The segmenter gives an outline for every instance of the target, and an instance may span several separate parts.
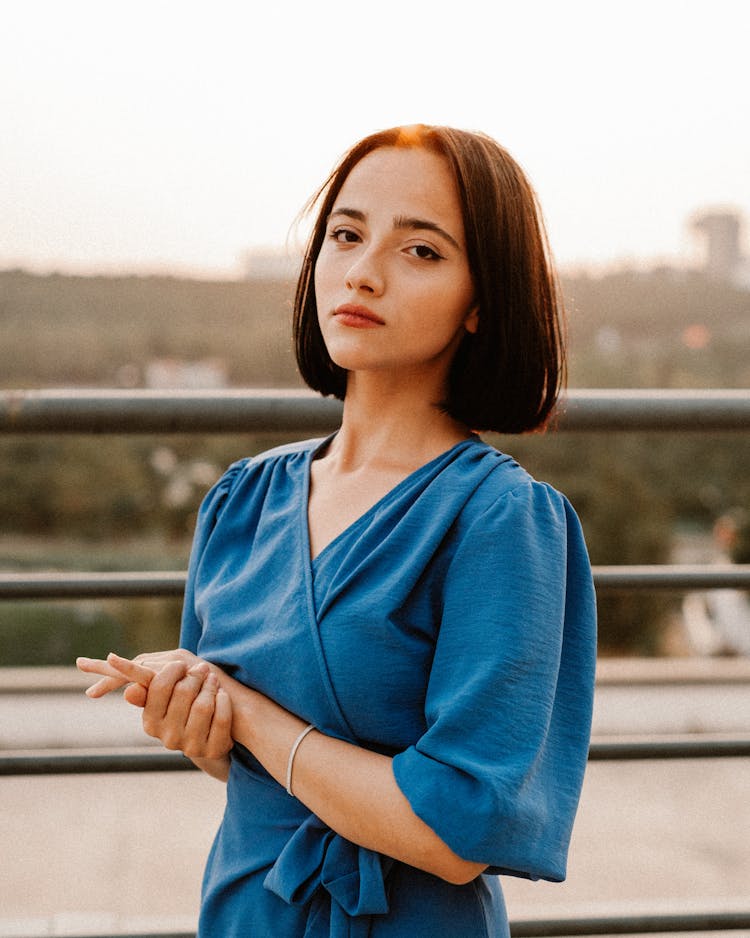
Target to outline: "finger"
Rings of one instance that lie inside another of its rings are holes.
[[[135,663],[158,672],[165,664],[175,660],[184,662],[189,667],[193,664],[197,663],[200,659],[196,656],[187,650],[178,648],[167,650],[142,653],[131,660]]]
[[[125,689],[123,697],[129,704],[141,708],[145,707],[149,692],[148,689],[137,683],[130,683]]]
[[[185,752],[189,747],[191,752],[197,752],[204,748],[209,735],[214,714],[218,682],[215,676],[207,672],[201,686],[190,707],[185,724]]]
[[[159,721],[163,719],[167,711],[176,684],[185,676],[186,670],[185,665],[180,662],[174,661],[166,664],[153,676],[148,688],[148,700],[146,706],[149,719]]]
[[[100,659],[93,659],[85,657],[78,657],[76,660],[76,667],[83,672],[93,674],[99,674],[103,676],[116,677],[121,677],[121,673],[107,661]]]
[[[156,671],[160,670],[166,664],[174,660],[180,660],[173,651],[163,651],[159,652],[142,653],[130,660],[137,665]]]
[[[103,678],[88,688],[85,693],[90,699],[98,699],[113,691],[118,689],[129,682],[126,678],[121,676],[117,678],[111,677]]]
[[[80,656],[76,661],[76,666],[84,673],[103,675],[102,679],[98,681],[86,690],[86,695],[93,699],[101,697],[112,691],[117,689],[127,682],[120,673],[107,662],[100,659],[92,659]]]
[[[219,758],[227,753],[234,743],[231,736],[232,716],[232,705],[230,696],[223,688],[219,687],[216,694],[214,714],[207,742],[208,758]]]
[[[144,687],[148,687],[156,672],[152,669],[129,659],[120,656],[112,652],[107,657],[107,663],[114,669],[115,673],[125,676],[129,682],[141,683]]]
[[[212,673],[211,667],[206,661],[198,660],[196,664],[188,665],[188,669],[187,673],[192,676],[199,677],[202,682]]]
[[[191,709],[182,750],[190,757],[217,759],[226,755],[232,747],[233,743],[231,736],[231,702],[228,694],[220,687],[216,674],[209,674]]]
[[[105,661],[101,659],[94,659],[82,656],[76,657],[76,668],[87,673],[94,673],[111,674],[114,669]]]
[[[167,748],[184,748],[185,744],[192,745],[197,739],[203,744],[207,735],[213,710],[213,698],[216,687],[205,689],[206,680],[209,675],[208,667],[189,671],[174,686],[164,718],[164,728],[161,737]]]
[[[150,684],[143,714],[143,727],[147,734],[160,738],[167,748],[176,748],[178,738],[182,733],[192,701],[200,689],[203,680],[193,676],[187,680],[185,686],[178,690],[179,685],[186,677],[186,667],[184,662],[174,661],[166,665],[155,675]]]
[[[130,704],[140,708],[144,708],[148,697],[149,689],[145,687],[140,683],[130,683],[126,688],[123,697]],[[146,661],[158,667],[162,666],[160,662],[153,662],[144,656],[143,660],[134,662],[143,667],[148,667]],[[202,663],[190,670],[198,674],[198,669],[208,671],[208,664]],[[165,653],[157,653],[157,657],[161,655]]]

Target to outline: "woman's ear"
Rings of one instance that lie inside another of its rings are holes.
[[[470,308],[464,320],[463,324],[466,331],[472,334],[476,334],[479,322],[479,306],[476,304]]]

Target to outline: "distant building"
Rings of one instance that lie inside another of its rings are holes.
[[[162,390],[193,389],[220,389],[228,386],[228,374],[226,365],[222,360],[213,358],[190,362],[169,358],[151,359],[146,365],[144,371],[144,383],[147,388]]]
[[[741,216],[739,212],[728,209],[718,209],[696,213],[691,220],[690,227],[692,231],[702,237],[705,249],[702,270],[713,279],[744,287],[750,287],[750,258],[743,256],[741,246]]]

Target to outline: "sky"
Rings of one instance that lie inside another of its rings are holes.
[[[189,0],[3,0],[0,13],[0,267],[79,273],[161,273],[223,279],[242,275],[247,250],[288,244],[297,213],[351,142],[373,131],[400,123],[436,123],[486,131],[507,147],[529,174],[543,207],[553,251],[562,268],[694,263],[699,249],[687,226],[694,211],[727,206],[750,220],[750,96],[747,66],[748,0],[514,0],[460,0],[411,3],[406,0],[264,0],[193,2]]]

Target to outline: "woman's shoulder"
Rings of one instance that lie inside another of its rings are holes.
[[[569,499],[549,482],[538,480],[511,456],[490,446],[477,447],[470,492],[457,519],[457,534],[461,537],[485,539],[495,537],[509,545],[520,537],[520,531],[535,532],[535,536],[549,536],[562,543],[582,536],[580,519]]]
[[[533,501],[543,495],[553,500],[565,499],[564,495],[558,491],[548,482],[538,480],[512,456],[481,440],[481,445],[477,447],[474,455],[476,480],[471,501],[477,506],[483,505],[486,507],[499,501],[512,498],[521,501]]]
[[[284,459],[290,457],[295,457],[313,452],[324,444],[327,438],[314,438],[305,440],[283,444],[264,451],[243,461],[249,465],[259,465],[274,460]]]
[[[255,455],[244,457],[232,463],[221,475],[204,497],[202,510],[216,515],[233,496],[247,491],[247,486],[257,487],[263,474],[277,467],[279,463],[307,459],[307,454],[316,449],[323,441],[319,439],[312,439],[277,446]]]
[[[231,464],[225,471],[217,484],[231,489],[236,482],[243,476],[258,470],[266,468],[277,462],[306,458],[308,453],[313,452],[324,442],[324,438],[318,438],[294,442],[277,446],[254,455],[244,457]]]

